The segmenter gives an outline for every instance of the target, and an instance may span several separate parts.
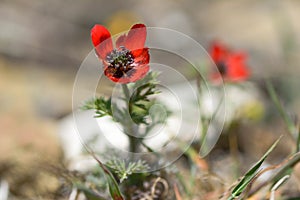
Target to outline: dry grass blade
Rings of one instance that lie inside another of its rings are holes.
[[[278,171],[271,179],[271,180],[272,181],[268,180],[262,183],[252,190],[250,191],[249,196],[251,196],[258,192],[261,189],[272,182],[276,182],[278,181],[274,181],[278,179],[277,177],[289,168],[293,167],[295,164],[299,162],[300,158],[300,152],[294,154],[282,162],[276,165],[271,166],[266,168],[259,172],[253,181],[254,182],[259,176],[268,171],[280,168],[280,167],[285,166],[281,169],[283,170]]]
[[[174,184],[173,188],[174,186],[175,197],[176,195],[176,200],[182,200],[182,198],[180,194],[179,190],[176,184]]]
[[[287,175],[282,178],[272,187],[271,192],[270,200],[275,200],[275,192],[286,180],[290,178],[290,175]]]

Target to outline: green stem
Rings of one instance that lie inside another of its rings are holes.
[[[293,136],[295,136],[295,128],[294,124],[290,118],[285,111],[278,97],[272,84],[269,80],[266,80],[266,83],[267,89],[272,100],[275,105],[281,116],[285,122],[285,124],[286,124],[290,134]]]
[[[266,80],[266,84],[268,92],[272,100],[284,121],[287,127],[289,133],[292,137],[296,139],[297,144],[296,145],[296,151],[297,153],[300,149],[300,136],[298,124],[295,124],[291,118],[289,117],[280,101],[278,96],[271,82],[272,81]]]
[[[300,131],[298,127],[298,133],[297,144],[296,151],[299,152],[300,150]]]
[[[129,151],[133,153],[137,153],[139,149],[140,143],[139,137],[138,139],[137,137],[130,135],[128,135],[129,143]]]
[[[127,99],[129,102],[130,97],[130,93],[127,85],[126,84],[122,84],[122,88],[127,102]]]
[[[134,153],[138,152],[140,144],[140,139],[135,136],[137,136],[136,129],[135,125],[131,118],[131,114],[132,106],[130,99],[130,92],[128,87],[127,84],[122,84],[122,86],[123,92],[125,96],[125,102],[127,106],[126,110],[127,108],[129,115],[129,117],[124,124],[123,123],[125,132],[127,134],[129,142],[129,151],[133,153]]]

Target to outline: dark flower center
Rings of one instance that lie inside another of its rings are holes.
[[[217,67],[221,75],[225,75],[227,72],[227,67],[225,63],[223,62],[218,62],[217,65]]]
[[[133,62],[134,64],[134,60],[133,56],[130,51],[123,46],[118,47],[120,48],[115,49],[107,55],[106,60],[109,64],[107,70],[108,73],[113,74],[114,77],[119,78],[123,77],[126,73],[126,76],[130,76],[134,70],[132,64]]]

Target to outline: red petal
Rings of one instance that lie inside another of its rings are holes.
[[[141,66],[137,66],[136,69],[135,67],[136,71],[130,78],[130,82],[135,82],[145,77],[148,72],[150,68],[149,65],[139,65]]]
[[[229,49],[228,51],[227,47],[222,44],[218,42],[214,42],[211,46],[210,51],[210,53],[209,53],[215,63],[220,62],[225,59],[228,55],[229,53]]]
[[[125,47],[130,50],[132,51],[138,49],[143,49],[143,48],[145,44],[147,32],[146,30],[146,26],[143,24],[135,24],[130,30],[126,38],[125,43]]]
[[[134,62],[138,64],[148,64],[150,59],[150,57],[149,53],[148,48],[144,48],[142,49],[137,49],[133,51],[131,51],[131,52],[134,57]]]
[[[126,36],[125,34],[123,35],[122,35],[117,39],[116,43],[116,47],[125,46],[125,42]]]
[[[114,82],[115,82],[119,83],[124,84],[132,82],[135,82],[145,77],[150,68],[149,65],[141,65],[134,68],[135,72],[129,76],[124,75],[123,77],[119,78],[117,78],[113,76],[115,74],[109,72],[105,70],[104,72],[107,77]]]
[[[119,82],[117,81],[121,78],[117,78],[113,76],[113,73],[110,73],[106,71],[108,70],[104,70],[104,72],[105,76],[106,76],[111,80],[114,82]]]
[[[248,78],[250,74],[249,70],[246,65],[245,62],[246,58],[246,54],[242,53],[237,53],[229,56],[227,62],[228,68],[228,72],[227,76],[229,80],[235,81],[244,80]]]
[[[98,54],[101,59],[103,59],[106,57],[107,53],[111,52],[113,49],[113,45],[110,33],[109,32],[104,26],[97,24],[91,29],[91,35],[92,41],[96,49],[96,53]]]

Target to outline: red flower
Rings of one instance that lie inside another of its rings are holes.
[[[102,61],[104,65],[104,74],[112,81],[125,84],[125,83],[134,82],[142,78],[146,75],[149,70],[149,61],[150,57],[149,55],[148,48],[144,46],[145,44],[147,32],[144,24],[136,24],[129,30],[128,34],[121,35],[116,41],[114,47],[110,33],[104,26],[96,24],[91,30],[91,36],[93,44],[94,44],[96,53]]]
[[[214,72],[212,75],[212,79],[215,80],[219,81],[223,78],[226,81],[232,81],[232,82],[245,80],[249,77],[250,73],[249,69],[245,63],[247,56],[244,52],[233,52],[227,48],[227,47],[220,43],[216,42],[214,42],[211,46],[210,51],[209,53],[215,63],[217,67],[219,72]]]

